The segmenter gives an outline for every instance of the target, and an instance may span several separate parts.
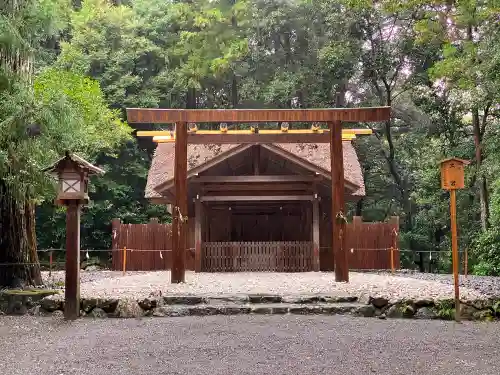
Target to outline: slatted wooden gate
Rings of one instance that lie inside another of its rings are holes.
[[[290,241],[288,242],[208,242],[203,244],[202,251],[202,271],[209,272],[225,272],[266,271],[289,272],[297,272],[312,271],[312,263],[313,247],[312,242],[306,242]]]

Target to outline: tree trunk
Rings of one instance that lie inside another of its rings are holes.
[[[480,120],[479,115],[479,111],[476,107],[472,111],[472,121],[474,132],[475,157],[476,159],[476,181],[478,185],[479,192],[480,206],[480,210],[481,226],[483,231],[488,230],[489,211],[489,207],[486,177],[482,174],[481,170],[482,160],[482,138]]]
[[[23,287],[29,285],[39,285],[42,283],[39,263],[36,248],[36,240],[34,220],[34,205],[22,202],[18,202],[14,197],[10,187],[2,180],[0,180],[0,287]]]
[[[355,216],[362,216],[364,200],[363,197],[356,202]]]
[[[486,177],[481,173],[482,157],[482,136],[481,125],[478,106],[475,106],[472,110],[472,121],[474,136],[475,153],[476,163],[476,180],[478,184],[480,204],[480,208],[481,226],[483,231],[488,230],[489,208],[487,189],[487,184]],[[474,41],[473,34],[473,28],[470,23],[467,28],[467,39],[470,43]],[[484,113],[485,118],[482,120],[486,121],[487,113]],[[474,57],[473,62],[476,60]]]
[[[196,100],[196,89],[194,88],[188,88],[186,98],[186,109],[196,109],[197,105]]]
[[[6,181],[6,176],[16,173],[16,169],[7,171],[7,175],[0,176],[0,287],[20,287],[28,285],[38,285],[42,283],[39,263],[36,248],[36,240],[34,206],[26,195],[19,197],[16,190]],[[0,64],[10,71],[31,84],[33,75],[33,60],[28,48],[19,48],[14,45],[8,45],[0,50]],[[3,12],[14,17],[19,16],[19,10],[29,5],[25,0],[5,1]],[[10,164],[14,159],[9,150],[8,156]]]
[[[404,229],[406,233],[410,233],[413,229],[413,203],[410,194],[410,181],[408,181],[408,177],[399,172],[396,157],[396,151],[391,129],[392,125],[392,118],[384,122],[384,133],[389,149],[388,153],[383,151],[390,173],[401,195],[401,205],[404,210]],[[385,101],[386,99],[385,105],[391,107],[392,105],[392,89],[387,80],[383,79],[386,96]],[[408,246],[409,246],[409,250],[415,251],[416,247],[411,235],[410,234]],[[421,257],[419,263],[418,261],[420,271],[423,272],[424,268],[423,258]]]
[[[238,84],[236,75],[233,72],[231,87],[231,96],[232,108],[236,109],[239,105],[238,88]]]

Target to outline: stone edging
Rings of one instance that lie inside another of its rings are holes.
[[[178,295],[148,298],[141,300],[85,298],[81,300],[81,315],[94,318],[117,317],[125,318],[149,316],[195,316],[249,314],[313,314],[332,315],[336,314],[368,317],[393,318],[435,319],[450,320],[454,318],[454,301],[449,299],[443,300],[434,300],[428,299],[391,301],[383,297],[358,297],[354,296],[336,297],[321,295],[288,296],[255,294],[255,295],[202,296],[188,295]],[[61,315],[64,308],[64,301],[57,291],[8,291],[0,293],[0,313],[12,315]],[[485,299],[473,301],[462,301],[461,310],[463,320],[500,320],[500,299]]]

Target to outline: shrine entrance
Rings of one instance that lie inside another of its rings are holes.
[[[331,243],[321,268],[335,272],[335,281],[348,281],[348,250],[345,245],[346,235],[345,200],[359,188],[354,181],[346,180],[344,175],[345,145],[358,134],[368,134],[367,130],[342,129],[342,122],[375,122],[387,120],[390,116],[390,107],[370,108],[307,109],[303,110],[181,110],[159,109],[127,109],[128,121],[132,123],[176,123],[173,131],[154,131],[138,132],[138,136],[152,136],[155,142],[171,144],[174,156],[173,176],[153,188],[158,194],[158,201],[172,205],[172,283],[183,282],[184,278],[188,231],[190,227],[194,229],[195,271],[320,271],[320,234]],[[264,122],[281,122],[281,130],[259,130],[258,124]],[[310,130],[289,130],[288,122],[313,123]],[[198,123],[220,123],[220,131],[204,131],[197,128]],[[253,123],[251,130],[228,130],[228,123]],[[199,149],[198,158],[190,158],[195,148]],[[328,128],[323,130],[320,123],[326,123]]]

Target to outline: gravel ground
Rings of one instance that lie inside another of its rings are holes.
[[[468,275],[466,279],[462,274],[460,277],[460,286],[464,288],[472,289],[485,295],[500,296],[500,277]],[[404,272],[398,272],[394,275],[401,277],[405,277],[420,280],[435,281],[448,285],[454,285],[453,275],[449,274],[438,274],[414,272],[402,271]],[[382,272],[378,272],[379,275],[390,275],[390,273]]]
[[[156,319],[82,320],[66,322],[50,318],[0,317],[0,352],[2,356],[0,363],[0,373],[12,375],[148,375],[155,374],[232,375],[236,374],[253,375],[319,375],[323,374],[334,375],[382,374],[393,375],[497,375],[499,366],[500,324],[464,323],[433,321],[380,320],[332,316],[326,317],[293,316],[218,316],[199,318],[193,317]]]
[[[387,297],[391,299],[408,298],[453,298],[453,284],[441,277],[422,279],[405,274],[393,276],[389,274],[369,273],[350,273],[350,283],[335,283],[333,273],[314,272],[304,273],[203,273],[186,272],[186,283],[180,284],[170,284],[170,271],[150,272],[130,272],[123,276],[121,272],[105,271],[88,272],[81,271],[81,296],[86,297],[97,297],[106,298],[113,297],[132,298],[137,299],[161,294],[228,294],[269,293],[285,295],[302,294],[328,294],[334,296],[361,296],[366,295]],[[469,284],[461,288],[461,299],[468,300],[486,297],[490,294],[487,290],[475,288],[482,282],[471,283],[472,278],[468,279]],[[64,279],[64,272],[55,272],[48,284]],[[495,280],[496,285],[500,285],[500,281]]]

